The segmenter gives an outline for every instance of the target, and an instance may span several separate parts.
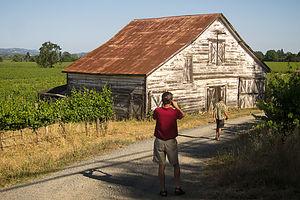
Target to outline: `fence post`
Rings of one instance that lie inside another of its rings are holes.
[[[85,128],[86,136],[88,136],[88,128],[87,121],[85,121]]]
[[[3,150],[4,146],[3,148],[2,137],[3,132],[1,130],[0,132],[0,142],[1,150]]]
[[[106,118],[104,121],[104,126],[105,132],[104,130],[104,135],[107,135],[108,127],[108,120]]]
[[[62,134],[65,140],[66,138],[66,132],[64,124],[63,125],[62,121],[59,120],[59,124],[62,128],[63,130],[63,134]]]
[[[20,134],[23,141],[23,129],[20,129]]]
[[[96,120],[96,131],[98,137],[99,135],[99,131],[100,121],[98,117]]]
[[[35,135],[36,133],[36,143],[38,143],[38,132],[35,128],[34,131]]]
[[[48,133],[48,126],[45,126],[45,134],[47,137]]]

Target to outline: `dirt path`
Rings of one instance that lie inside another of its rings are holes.
[[[159,199],[159,183],[157,177],[157,165],[152,162],[152,158],[153,138],[126,147],[108,154],[68,167],[61,171],[43,179],[5,189],[0,191],[0,200],[13,200],[17,199],[28,200],[32,200],[36,199],[41,200],[69,200],[74,199],[78,200],[103,199]],[[208,159],[216,154],[217,150],[240,131],[250,128],[256,123],[252,116],[248,116],[227,121],[220,142],[214,141],[215,133],[215,123],[205,125],[192,129],[184,130],[179,133],[178,141],[179,147],[179,156],[181,167],[182,187],[186,190],[186,194],[181,197],[175,197],[173,193],[174,187],[173,174],[173,170],[171,166],[167,164],[166,171],[166,182],[169,193],[168,197],[175,199],[205,199],[202,193],[204,184],[201,180],[203,164]]]

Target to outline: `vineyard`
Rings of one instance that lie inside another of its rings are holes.
[[[38,99],[37,92],[43,90],[55,87],[66,83],[66,78],[65,74],[61,73],[61,69],[71,63],[63,63],[52,68],[39,68],[36,63],[30,62],[23,62],[19,63],[7,61],[0,62],[0,145],[2,149],[8,147],[17,145],[17,137],[21,138],[22,144],[34,142],[37,143],[50,137],[47,133],[50,126],[59,125],[61,132],[58,137],[67,137],[66,125],[70,123],[85,122],[85,134],[88,135],[88,122],[96,122],[96,132],[99,133],[99,127],[103,127],[104,130],[107,129],[107,121],[113,116],[112,105],[112,98],[109,89],[105,87],[101,93],[86,89],[80,92],[76,91],[72,91],[72,95],[70,98],[60,99],[55,102],[49,102]],[[299,63],[282,63],[268,62],[266,63],[274,72],[285,72],[292,71],[299,68]],[[29,134],[31,138],[27,143],[25,139]],[[43,137],[41,132],[45,132],[46,137]],[[45,131],[39,131],[44,127]]]
[[[72,63],[68,62],[64,63],[58,65],[54,68],[42,68],[38,67],[36,63],[32,62],[16,62],[4,61],[0,63],[0,99],[12,98],[17,97],[22,97],[27,100],[34,101],[37,99],[37,92],[43,90],[66,84],[66,74],[61,73],[61,69]]]
[[[39,129],[44,126],[47,131],[47,127],[55,124],[59,124],[62,130],[62,136],[65,138],[67,134],[65,128],[65,124],[80,122],[85,122],[85,130],[87,136],[88,134],[87,124],[92,121],[96,121],[96,128],[98,133],[100,126],[107,127],[107,122],[113,116],[112,103],[112,99],[110,90],[106,86],[101,93],[87,89],[80,91],[72,91],[71,97],[59,99],[55,102],[45,101],[37,98],[37,91],[63,84],[65,78],[60,71],[62,66],[57,67],[53,69],[38,68],[34,63],[26,63],[22,65],[19,63],[1,63],[1,85],[0,92],[1,96],[0,101],[0,143],[1,149],[11,146],[11,144],[6,144],[6,140],[16,136],[6,133],[19,131],[18,137],[24,138],[24,129],[30,129],[36,136],[32,139],[37,143],[41,140],[39,134]]]
[[[298,69],[300,69],[300,62],[265,62],[265,64],[273,71],[271,72],[280,73],[285,73],[290,71],[292,72]]]

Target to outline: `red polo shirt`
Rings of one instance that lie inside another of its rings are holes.
[[[179,119],[183,118],[183,117],[182,113],[178,110],[171,107],[167,108],[161,107],[155,109],[153,115],[153,119],[157,120],[156,121],[156,125],[155,129],[154,136],[160,139],[164,139],[164,140],[176,138],[178,136],[177,119]]]

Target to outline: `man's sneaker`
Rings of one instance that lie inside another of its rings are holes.
[[[175,188],[175,195],[182,195],[186,193],[180,188]]]

